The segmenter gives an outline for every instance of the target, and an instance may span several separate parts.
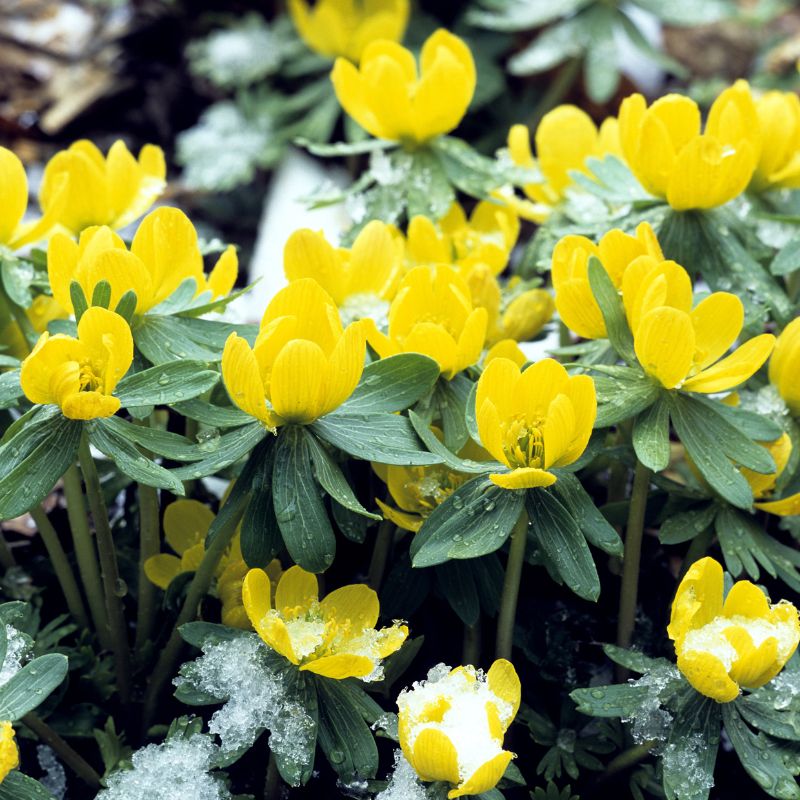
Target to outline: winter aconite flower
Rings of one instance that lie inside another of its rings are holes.
[[[512,664],[503,658],[494,662],[486,674],[469,665],[453,669],[441,664],[429,671],[427,679],[402,692],[398,698],[398,727],[400,744],[405,757],[423,781],[442,781],[452,785],[447,798],[482,794],[496,786],[514,755],[503,749],[504,734],[517,713],[520,701],[520,681]]]
[[[508,472],[490,474],[491,481],[504,489],[518,489],[552,485],[557,477],[548,469],[570,465],[582,454],[589,440],[596,415],[597,405],[594,383],[588,375],[569,376],[564,367],[552,359],[543,359],[521,372],[519,366],[509,359],[495,358],[489,363],[478,381],[475,407],[479,434],[483,445],[493,457],[509,468]]]
[[[319,0],[311,5],[305,0],[289,0],[288,9],[298,32],[308,47],[323,56],[333,58],[340,56],[358,63],[366,46],[376,40],[401,41],[407,25],[409,13],[409,0]]]
[[[759,159],[749,187],[755,191],[785,188],[795,189],[800,188],[800,98],[793,92],[769,91],[757,98],[755,104],[760,125],[761,147]]]
[[[125,319],[117,314],[101,307],[92,307],[83,314],[77,326],[77,338],[61,334],[43,334],[30,354],[21,364],[20,381],[25,396],[33,403],[59,405],[65,417],[84,420],[113,416],[120,407],[120,400],[112,394],[120,379],[126,374],[133,360],[133,341],[130,329]]]
[[[520,201],[512,204],[523,217],[541,222],[546,218],[554,207],[564,198],[566,191],[574,182],[571,172],[587,172],[586,160],[590,157],[601,158],[608,154],[621,155],[617,119],[607,118],[598,129],[590,117],[582,110],[572,105],[560,105],[543,116],[535,134],[536,159],[531,151],[530,136],[527,126],[518,124],[511,127],[508,137],[508,147],[511,158],[517,166],[528,168],[538,167],[543,177],[542,181],[524,185],[524,191],[533,204]]]
[[[630,95],[622,102],[619,113],[620,141],[627,163],[645,189],[654,195],[664,199],[676,210],[707,209],[722,205],[742,193],[750,181],[758,160],[758,120],[754,104],[746,82],[740,81],[720,94],[711,107],[704,133],[701,133],[701,115],[697,104],[686,96],[671,94],[661,97],[649,107],[641,94]]]
[[[404,272],[404,248],[402,237],[389,226],[374,219],[360,231],[351,248],[334,248],[321,233],[306,229],[300,229],[291,234],[284,247],[284,272],[289,282],[305,278],[313,278],[331,297],[345,320],[385,316]]]
[[[796,608],[786,600],[772,606],[758,587],[746,580],[737,581],[723,601],[724,582],[722,566],[712,558],[706,557],[694,563],[682,580],[673,603],[668,633],[675,644],[678,668],[697,691],[719,702],[730,702],[739,695],[740,688],[755,689],[765,684],[778,674],[794,652],[800,640],[800,625]]]
[[[464,369],[478,361],[486,339],[488,316],[485,308],[475,308],[472,303],[470,290],[458,271],[448,266],[416,267],[407,273],[389,310],[388,335],[381,332],[373,322],[368,333],[369,343],[382,358],[404,352],[414,352],[426,355],[437,361],[444,377],[449,380]]]
[[[383,40],[371,42],[363,51],[359,68],[345,58],[337,58],[331,77],[336,94],[344,110],[369,133],[378,138],[413,143],[421,143],[452,130],[460,123],[472,99],[476,83],[476,70],[470,49],[461,39],[440,28],[427,39],[421,50],[419,72],[413,53],[395,42]]]
[[[74,312],[70,290],[71,283],[76,280],[89,303],[98,282],[107,281],[111,288],[110,308],[114,308],[126,291],[135,291],[137,299],[136,314],[142,314],[153,308],[172,294],[185,279],[194,279],[197,295],[209,291],[214,298],[228,294],[234,285],[239,270],[235,249],[230,245],[221,256],[207,279],[204,273],[202,257],[195,228],[187,216],[178,209],[164,206],[148,214],[138,226],[129,251],[120,237],[108,226],[86,228],[81,234],[77,243],[70,237],[60,233],[52,237],[48,251],[48,274],[54,298],[67,312]]]
[[[251,569],[245,576],[242,595],[244,607],[255,630],[264,642],[302,670],[339,680],[354,677],[369,681],[381,679],[381,661],[401,647],[409,632],[404,625],[397,623],[388,628],[376,629],[379,613],[377,593],[362,583],[341,587],[319,601],[317,577],[295,565],[282,574],[275,590],[274,605],[271,599],[271,583],[267,573],[260,569]]]
[[[553,251],[551,273],[555,294],[555,305],[562,320],[568,328],[583,338],[592,339],[605,338],[607,334],[603,316],[593,294],[588,275],[588,265],[590,257],[597,257],[618,290],[622,288],[623,277],[628,267],[636,259],[644,255],[657,262],[663,261],[663,255],[655,233],[650,225],[645,222],[639,225],[634,236],[617,229],[607,232],[597,245],[584,236],[568,235],[560,239]]]
[[[777,389],[786,404],[794,415],[800,416],[800,316],[790,322],[779,335],[769,366],[769,380]]]
[[[243,411],[271,427],[289,423],[310,423],[339,407],[352,394],[362,374],[366,349],[365,323],[355,322],[343,328],[337,307],[327,292],[312,278],[303,278],[293,282],[276,294],[266,309],[254,347],[234,333],[227,339],[222,357],[222,373],[224,382],[233,402]]]
[[[772,514],[780,516],[788,516],[800,514],[800,491],[779,499],[773,499],[777,482],[788,465],[793,447],[791,438],[787,433],[783,433],[779,438],[771,442],[763,442],[759,443],[771,454],[776,466],[776,471],[768,474],[760,474],[744,467],[740,468],[742,473],[750,485],[755,499],[754,507]]]
[[[737,296],[724,292],[714,292],[692,309],[690,300],[678,307],[670,306],[655,307],[643,314],[633,330],[636,355],[644,371],[665,388],[704,393],[714,393],[734,388],[751,377],[767,360],[776,341],[772,334],[762,334],[747,341],[729,355],[723,358],[739,336],[744,322],[743,304]]]
[[[46,165],[39,197],[40,204],[45,215],[53,215],[58,223],[75,235],[90,226],[106,225],[114,229],[123,228],[144,214],[165,188],[166,168],[163,151],[155,145],[145,145],[136,160],[121,140],[114,143],[105,157],[93,143],[87,140],[80,140],[55,155]]]
[[[19,765],[19,753],[17,745],[15,741],[15,732],[10,721],[4,721],[0,723],[0,783],[3,782],[11,770],[16,769]]]

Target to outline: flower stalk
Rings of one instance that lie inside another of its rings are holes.
[[[524,563],[527,539],[528,518],[527,513],[523,511],[516,523],[510,537],[510,546],[503,587],[498,623],[495,656],[499,659],[503,658],[510,659],[513,647],[513,636],[522,570]]]

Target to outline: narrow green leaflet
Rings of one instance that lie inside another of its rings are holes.
[[[433,360],[423,355],[412,353],[403,353],[373,362],[365,367],[360,382],[344,406],[347,413],[395,412],[404,410],[429,393],[439,376],[439,365]]]
[[[0,786],[0,800],[54,800],[54,796],[41,783],[15,769],[5,777]]]
[[[440,463],[442,459],[424,450],[408,418],[382,412],[351,414],[344,411],[337,411],[315,421],[311,426],[312,431],[329,443],[352,456],[385,464],[408,465],[420,465]]]
[[[633,446],[639,461],[654,472],[660,472],[668,466],[670,458],[669,415],[669,407],[666,400],[662,399],[657,401],[638,415],[634,422],[632,438]]]
[[[439,586],[451,607],[467,626],[475,625],[479,618],[480,612],[480,606],[475,577],[470,567],[471,561],[459,561],[453,560],[438,565],[435,569]]]
[[[719,401],[702,395],[694,394],[691,400],[705,406],[718,416],[722,417],[732,425],[747,438],[756,441],[773,441],[782,435],[783,430],[779,424],[765,416],[736,406],[730,406]]]
[[[403,184],[406,195],[407,212],[409,219],[422,214],[435,222],[445,215],[456,199],[451,177],[445,169],[437,154],[425,148],[421,148],[413,152],[407,177]]]
[[[422,418],[413,411],[409,411],[409,418],[415,430],[431,453],[439,457],[444,464],[452,469],[460,472],[481,474],[505,467],[497,462],[480,462],[469,459],[463,459],[451,452],[436,436]]]
[[[524,492],[504,489],[497,486],[484,476],[479,476],[464,484],[453,492],[448,499],[432,512],[412,541],[411,554],[414,567],[426,567],[443,563],[450,559],[462,559],[475,558],[495,551],[504,544],[520,515],[524,501]]]
[[[115,416],[96,421],[98,424],[135,444],[139,445],[156,454],[180,461],[197,461],[204,457],[205,452],[202,447],[192,443],[184,436],[144,425],[137,425]]]
[[[23,393],[20,383],[20,374],[18,369],[0,374],[0,409],[5,409],[15,406]]]
[[[708,528],[714,521],[719,507],[712,501],[700,508],[672,514],[663,521],[659,529],[659,538],[662,544],[669,545],[678,544],[693,539]]]
[[[165,364],[132,374],[122,379],[117,386],[115,393],[124,407],[131,407],[149,405],[161,405],[178,402],[196,397],[213,387],[219,379],[219,372],[210,369],[207,362],[184,360]]]
[[[635,650],[630,650],[611,644],[604,644],[603,650],[610,660],[634,672],[642,674],[654,668],[669,664],[665,659],[648,657],[639,651]]]
[[[633,340],[619,293],[599,259],[593,256],[589,258],[588,275],[591,288],[603,316],[605,322],[609,340],[617,352],[627,363],[631,365],[636,363]]]
[[[210,426],[220,428],[238,427],[252,422],[252,418],[234,406],[218,406],[195,397],[194,399],[171,404],[172,408],[184,416]]]
[[[790,274],[800,268],[800,239],[793,238],[782,249],[778,251],[771,263],[770,270],[774,276],[785,276]]]
[[[274,449],[269,447],[265,456],[257,459],[256,470],[253,480],[251,498],[242,518],[240,540],[243,559],[250,568],[264,568],[280,549],[281,535],[274,509],[272,493],[272,483],[274,464]]]
[[[594,424],[594,428],[601,428],[616,424],[637,415],[655,402],[661,392],[658,386],[639,370],[626,367],[613,367],[608,374],[602,374],[594,377],[598,406],[597,416]],[[595,372],[600,370],[599,365],[594,365],[590,368]]]
[[[532,3],[525,0],[511,0],[502,4],[484,0],[469,11],[467,17],[468,24],[493,30],[511,32],[538,28],[560,18],[574,13],[584,6],[589,4],[592,0],[555,0],[546,4]],[[486,11],[479,7],[485,5]]]
[[[15,722],[41,704],[62,682],[67,674],[68,660],[66,656],[56,653],[51,653],[33,659],[9,679],[0,689],[0,719]]]
[[[285,544],[292,559],[304,569],[311,572],[323,572],[334,560],[336,541],[314,472],[306,432],[301,426],[289,425],[282,429],[276,445],[273,475],[273,501],[275,515]]]
[[[576,704],[579,712],[590,716],[608,718],[631,718],[648,696],[648,687],[629,684],[618,684],[572,690],[570,696]]]
[[[247,425],[220,436],[213,443],[213,448],[206,457],[192,464],[173,470],[173,474],[181,480],[196,479],[216,473],[232,464],[251,450],[270,433],[259,421]]]

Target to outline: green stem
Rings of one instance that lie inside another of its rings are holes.
[[[199,427],[199,422],[186,416],[185,420],[184,437],[194,444],[197,440],[197,436]],[[185,497],[190,498],[193,494],[196,482],[193,478],[183,481]],[[210,392],[202,396],[207,399]]]
[[[389,520],[383,520],[379,525],[368,570],[368,578],[367,582],[370,588],[377,592],[382,582],[388,558],[393,541],[394,524]]]
[[[578,77],[581,65],[581,59],[574,58],[565,62],[561,67],[555,77],[549,84],[547,89],[535,107],[527,123],[531,130],[535,131],[544,115],[559,104],[569,92]]]
[[[713,539],[713,530],[709,527],[696,536],[692,540],[685,555],[678,578],[678,582],[680,582],[690,567],[705,554]]]
[[[31,508],[30,513],[35,523],[47,551],[49,558],[66,600],[69,611],[80,627],[85,629],[89,627],[89,621],[84,603],[72,568],[56,531],[44,510],[41,506],[36,505]]]
[[[157,609],[157,587],[149,581],[145,574],[144,566],[147,559],[158,554],[160,550],[160,531],[158,490],[152,487],[139,483],[138,487],[140,538],[137,623],[135,645],[136,653],[141,654],[142,649],[151,638]]]
[[[3,567],[4,571],[16,566],[16,560],[5,538],[4,534],[0,531],[0,565]]]
[[[162,690],[172,676],[181,652],[183,642],[180,632],[180,627],[194,619],[199,605],[209,588],[220,560],[230,544],[250,497],[246,495],[241,498],[238,506],[228,519],[226,524],[217,531],[189,585],[185,600],[173,628],[169,639],[161,654],[148,682],[144,698],[143,723],[145,732],[154,717]]]
[[[281,789],[281,783],[280,774],[277,767],[277,762],[274,753],[270,751],[268,763],[265,778],[263,796],[264,800],[276,800],[282,796]]]
[[[514,626],[521,579],[522,569],[524,563],[527,539],[528,518],[527,513],[523,510],[511,534],[511,540],[506,569],[500,609],[497,626],[496,653],[496,658],[510,659],[512,654]]]
[[[107,614],[104,605],[102,584],[93,535],[90,528],[80,476],[76,465],[71,465],[63,476],[64,490],[67,503],[67,511],[78,568],[94,626],[103,649],[110,649],[111,645]]]
[[[462,664],[477,666],[480,664],[481,650],[481,623],[480,616],[474,625],[464,625],[464,630],[462,656]]]
[[[32,711],[22,717],[22,722],[36,734],[40,740],[47,744],[56,752],[63,762],[69,766],[81,780],[85,782],[89,787],[96,791],[101,788],[101,781],[100,776],[82,756],[78,753],[55,731]]]
[[[651,471],[641,463],[637,461],[634,477],[626,530],[622,578],[617,631],[617,644],[625,649],[630,646],[635,622],[640,564],[645,515],[650,483]],[[618,675],[626,676],[628,671],[620,670]]]
[[[643,743],[630,747],[612,760],[598,779],[598,783],[604,782],[619,773],[634,766],[648,756],[657,743],[654,739]]]
[[[130,702],[131,682],[131,672],[130,655],[124,612],[121,598],[124,593],[124,584],[120,579],[114,543],[98,473],[91,453],[87,434],[84,430],[81,436],[79,451],[79,460],[84,479],[87,497],[95,528],[105,603],[109,624],[112,649],[114,653],[117,687],[123,706],[128,706]]]

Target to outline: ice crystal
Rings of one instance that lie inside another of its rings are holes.
[[[673,718],[671,714],[663,705],[671,685],[676,680],[680,680],[677,670],[671,666],[661,666],[654,668],[638,679],[628,681],[634,686],[647,688],[647,692],[633,716],[623,718],[623,722],[632,723],[632,735],[635,742],[640,743],[653,740],[658,741],[665,741],[669,733]]]
[[[678,743],[671,743],[666,746],[662,754],[664,770],[670,774],[672,787],[677,798],[689,797],[696,797],[701,789],[710,789],[714,784],[713,776],[707,771],[701,761],[701,756],[708,750],[708,745],[701,733],[694,733],[687,739]]]
[[[39,745],[37,748],[37,759],[40,767],[45,775],[39,779],[41,784],[46,787],[57,800],[65,800],[67,787],[65,770],[57,758],[53,749],[46,745]]]
[[[27,637],[12,626],[7,624],[5,627],[7,640],[7,649],[5,658],[0,669],[0,686],[5,685],[20,669],[23,662],[28,656],[31,646],[30,640]]]
[[[271,665],[268,659],[269,651],[262,641],[254,635],[247,635],[236,639],[203,646],[203,656],[183,666],[180,677],[175,680],[177,686],[188,685],[225,703],[212,715],[209,725],[209,731],[219,736],[223,752],[228,753],[250,746],[265,728],[270,731],[269,746],[277,754],[287,759],[306,752],[309,748],[314,723],[301,704],[291,699],[285,676]]]
[[[789,413],[786,404],[775,386],[770,383],[755,392],[742,392],[740,395],[741,407],[778,422]]]
[[[386,788],[376,796],[375,800],[425,800],[427,795],[423,786],[419,781],[413,768],[403,755],[402,751],[398,749],[394,755],[394,768]]]
[[[232,800],[229,791],[217,776],[210,774],[213,759],[218,749],[207,735],[196,734],[188,738],[175,737],[161,744],[151,744],[135,752],[132,757],[132,769],[114,772],[107,779],[108,788],[97,795],[97,800],[184,800]]]

